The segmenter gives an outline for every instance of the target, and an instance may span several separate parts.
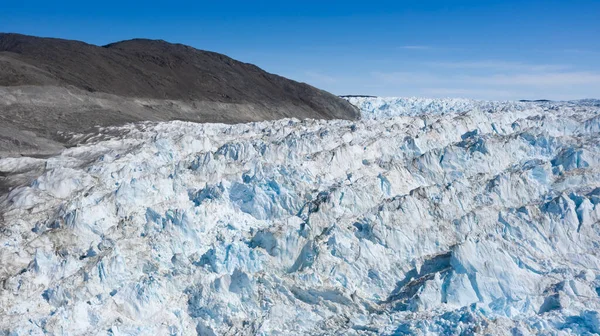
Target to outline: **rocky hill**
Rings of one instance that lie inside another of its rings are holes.
[[[237,61],[224,55],[158,40],[136,39],[98,46],[76,41],[11,34],[0,34],[0,152],[42,153],[53,152],[68,140],[59,134],[85,131],[95,126],[109,126],[144,120],[157,121],[176,120],[233,123],[278,119],[286,117],[324,119],[356,119],[359,111],[344,100],[325,91],[266,72],[254,65]]]

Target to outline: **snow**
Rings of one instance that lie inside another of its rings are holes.
[[[600,260],[598,256],[600,237],[600,102],[591,100],[574,102],[487,102],[453,99],[385,98],[350,98],[362,111],[362,121],[283,120],[234,125],[188,123],[184,122],[148,123],[105,129],[79,146],[47,159],[15,158],[0,160],[3,174],[24,174],[44,166],[46,170],[29,185],[14,188],[1,200],[0,261],[0,330],[11,335],[88,335],[355,334],[600,334]]]

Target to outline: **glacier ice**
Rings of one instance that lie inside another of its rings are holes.
[[[0,161],[1,174],[32,179],[31,183],[14,188],[0,200],[0,332],[9,335],[92,335],[377,334],[392,335],[415,334],[600,334],[600,102],[591,100],[572,102],[487,102],[453,99],[387,98],[350,98],[362,111],[361,121],[282,120],[233,125],[178,122],[146,123],[101,129],[98,134],[81,136],[83,144],[49,158],[7,158]]]

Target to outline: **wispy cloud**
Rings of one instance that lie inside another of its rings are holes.
[[[465,97],[487,99],[528,99],[532,98],[565,99],[592,98],[600,96],[600,72],[584,71],[544,72],[536,71],[501,74],[488,74],[484,72],[476,75],[454,74],[447,74],[431,71],[402,71],[400,72],[375,72],[371,73],[372,80],[384,84],[387,91],[396,90],[395,95],[402,95],[402,92],[411,92],[410,95],[440,96]]]
[[[422,90],[423,94],[427,96],[446,97],[450,96],[459,97],[494,97],[498,98],[507,99],[511,97],[514,93],[508,90],[481,89],[473,89],[439,88],[424,88]]]
[[[399,49],[410,50],[431,50],[435,48],[431,46],[421,45],[406,45],[404,46],[400,46]]]
[[[516,86],[544,86],[562,86],[583,85],[600,84],[600,73],[580,71],[576,72],[565,72],[549,73],[529,74],[497,75],[486,77],[481,76],[475,77],[465,77],[465,80],[477,83],[493,85]]]
[[[453,47],[434,45],[403,45],[395,48],[399,50],[414,51],[429,51],[442,52],[446,52],[465,51],[465,49],[458,47]]]
[[[338,73],[313,69],[301,71],[295,78],[337,94],[369,94],[386,96],[462,97],[467,98],[506,100],[531,99],[551,99],[562,100],[586,98],[600,98],[600,68],[594,67],[587,69],[575,64],[554,64],[550,62],[523,62],[504,60],[476,59],[474,60],[441,60],[436,62],[416,61],[409,63],[397,62],[364,64],[366,69],[359,73],[349,72]],[[373,67],[377,67],[382,71],[368,71]]]
[[[558,71],[571,69],[573,66],[560,64],[530,64],[519,62],[498,61],[490,60],[485,61],[472,61],[450,62],[428,62],[423,64],[427,66],[450,69],[464,69],[483,70],[506,71],[531,71],[535,72]]]
[[[492,75],[488,76],[484,75],[473,76],[469,75],[452,75],[448,76],[427,72],[393,72],[389,73],[377,72],[373,72],[372,76],[380,80],[392,83],[421,83],[448,84],[457,83],[480,84],[504,86],[552,86],[600,84],[600,73],[579,71],[577,72],[534,73],[502,75]]]
[[[314,82],[330,84],[335,83],[338,81],[335,77],[327,75],[323,73],[315,71],[307,71],[303,74],[309,79],[310,82]]]
[[[437,75],[432,73],[420,72],[372,72],[371,75],[375,80],[390,84],[442,84],[448,82],[449,78]]]
[[[564,49],[561,51],[565,53],[576,54],[583,54],[596,55],[600,54],[600,51],[591,50],[585,49]]]

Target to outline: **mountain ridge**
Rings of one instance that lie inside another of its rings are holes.
[[[222,54],[201,50],[181,44],[174,44],[162,40],[132,39],[99,46],[79,41],[51,38],[43,38],[11,33],[0,33],[0,89],[4,90],[0,98],[0,122],[6,127],[23,132],[32,132],[39,136],[60,142],[56,132],[83,132],[95,126],[115,126],[131,122],[151,120],[157,121],[178,120],[200,122],[240,123],[294,117],[300,119],[358,119],[358,109],[344,100],[326,91],[267,72],[252,64],[241,62]],[[12,137],[0,137],[0,152],[45,151],[43,142],[34,142],[24,145],[15,145]],[[64,96],[65,100],[55,101],[55,95]],[[15,121],[27,115],[27,120]],[[186,110],[181,110],[181,104],[186,105]]]

